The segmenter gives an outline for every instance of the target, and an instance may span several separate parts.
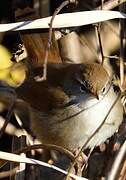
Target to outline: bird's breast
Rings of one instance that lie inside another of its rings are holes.
[[[123,118],[123,109],[121,104],[120,99],[116,102],[117,96],[112,87],[109,91],[104,97],[103,99],[99,100],[95,98],[85,98],[85,101],[82,103],[74,104],[70,106],[63,108],[58,109],[46,114],[43,112],[37,112],[36,110],[32,110],[32,128],[41,140],[46,143],[50,143],[63,146],[71,150],[71,149],[75,149],[82,146],[86,141],[95,131],[100,125],[104,122],[101,128],[95,135],[90,142],[89,141],[88,147],[93,147],[103,142],[112,135],[114,134],[114,133],[118,128]],[[35,118],[39,115],[39,118]],[[112,109],[111,110],[112,105],[113,107]],[[113,105],[115,103],[114,107]]]

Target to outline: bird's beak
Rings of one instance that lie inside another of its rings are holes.
[[[99,95],[97,93],[95,96],[97,100],[100,100]]]
[[[93,93],[93,94],[97,100],[100,100],[99,94],[96,92],[97,93]]]
[[[95,96],[95,98],[99,101],[103,99],[103,96],[97,93],[93,95]]]

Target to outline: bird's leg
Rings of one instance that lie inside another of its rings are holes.
[[[83,165],[81,169],[81,171],[85,170],[86,169],[88,165],[88,161],[90,157],[92,152],[93,152],[94,148],[95,147],[92,147],[89,152],[87,157],[85,154],[86,158],[86,161]]]
[[[88,156],[83,152],[82,152],[77,160],[75,167],[76,173],[77,175],[81,177],[82,175],[83,170],[87,167],[88,160],[90,156],[91,152],[92,154],[93,149],[94,148],[92,148],[89,153]],[[79,152],[81,151],[79,149],[74,152],[75,156],[76,157],[77,157]]]

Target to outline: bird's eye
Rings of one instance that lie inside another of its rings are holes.
[[[107,87],[103,87],[102,91],[101,89],[101,94],[104,96],[107,92]]]
[[[87,91],[88,83],[85,81],[81,79],[83,78],[78,77],[77,73],[76,75],[76,80],[80,88],[80,91],[83,92]]]
[[[86,92],[89,90],[89,86],[87,82],[85,81],[83,81],[83,83],[81,83],[80,87],[80,91],[83,92],[87,91]]]
[[[84,84],[81,84],[80,89],[81,92],[85,92],[86,89]]]
[[[103,95],[104,94],[106,89],[105,86],[102,90]]]

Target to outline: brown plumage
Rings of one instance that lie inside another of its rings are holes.
[[[66,148],[72,151],[82,147],[86,141],[99,126],[101,124],[112,105],[115,101],[117,97],[117,93],[115,92],[111,83],[111,79],[108,75],[106,71],[101,65],[97,64],[49,64],[47,70],[47,80],[43,82],[36,82],[33,77],[38,74],[40,70],[39,68],[34,69],[34,75],[32,75],[27,79],[25,83],[16,90],[20,98],[21,98],[30,104],[31,123],[31,127],[36,136],[44,143],[49,143],[58,145]],[[121,103],[119,99],[111,111],[102,127],[92,139],[88,144],[87,147],[92,147],[96,146],[105,141],[108,137],[112,136],[119,126],[122,121],[123,115],[123,109]],[[96,98],[96,94],[102,98],[99,99]]]

